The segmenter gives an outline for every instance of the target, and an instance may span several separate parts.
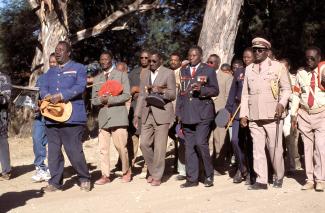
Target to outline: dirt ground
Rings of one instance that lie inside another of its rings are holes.
[[[176,181],[171,166],[173,161],[172,156],[168,156],[163,185],[157,187],[153,187],[146,183],[146,179],[141,179],[139,173],[142,169],[136,168],[137,174],[131,183],[122,183],[117,176],[112,183],[102,186],[95,186],[91,192],[84,192],[79,189],[74,171],[66,159],[64,191],[42,194],[39,189],[47,183],[32,183],[31,177],[34,173],[32,145],[31,138],[19,139],[9,138],[13,171],[13,178],[9,181],[0,181],[0,212],[50,212],[61,213],[103,212],[139,212],[143,213],[172,212],[188,213],[223,212],[235,213],[274,212],[296,213],[300,212],[319,213],[325,212],[325,193],[310,191],[305,192],[300,190],[304,178],[303,171],[299,172],[296,178],[285,178],[283,189],[274,189],[270,187],[265,191],[248,191],[244,184],[233,184],[231,178],[227,175],[215,177],[215,185],[210,188],[206,188],[201,184],[197,187],[182,190],[179,186],[182,182]],[[84,142],[84,151],[91,170],[93,180],[99,177],[98,162],[98,152],[97,139]],[[117,156],[112,147],[112,168],[114,168]]]

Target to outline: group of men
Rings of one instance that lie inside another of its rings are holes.
[[[282,141],[282,129],[288,103],[291,99],[290,107],[291,133],[298,127],[303,139],[307,180],[302,190],[325,191],[325,149],[323,144],[325,108],[325,64],[321,64],[321,50],[316,47],[309,47],[306,52],[306,66],[298,70],[295,79],[290,81],[288,69],[283,63],[270,58],[271,43],[264,38],[254,38],[252,42],[252,47],[245,50],[243,54],[243,62],[234,60],[232,66],[226,64],[220,65],[220,58],[215,54],[210,55],[206,64],[202,60],[203,51],[198,45],[189,48],[187,61],[183,63],[179,54],[173,53],[170,58],[170,69],[164,66],[163,56],[157,51],[142,51],[140,55],[140,66],[128,74],[112,64],[113,56],[110,52],[103,52],[100,56],[101,71],[92,81],[92,105],[98,109],[99,139],[101,177],[95,181],[95,185],[103,185],[111,182],[110,175],[110,146],[111,140],[118,152],[123,174],[121,180],[126,183],[132,181],[132,172],[139,144],[147,167],[146,181],[152,186],[160,186],[164,172],[168,135],[175,140],[179,158],[177,180],[185,180],[181,188],[196,187],[201,180],[206,188],[213,186],[214,176],[222,174],[227,156],[224,152],[228,129],[233,152],[237,162],[237,171],[233,179],[234,184],[244,180],[250,190],[267,189],[269,180],[268,157],[273,169],[273,187],[281,189],[285,172]],[[39,86],[41,99],[53,105],[61,103],[72,103],[72,115],[64,121],[56,121],[45,116],[45,131],[48,143],[48,160],[50,176],[47,186],[42,188],[46,193],[62,189],[64,160],[61,148],[63,144],[70,162],[78,174],[81,190],[91,191],[90,177],[82,147],[82,137],[87,119],[82,95],[87,83],[85,67],[70,59],[71,49],[67,42],[59,42],[55,50],[55,58],[58,64],[52,67],[43,76]],[[229,111],[228,120],[229,125],[217,126],[214,118],[224,110]],[[109,82],[111,87],[109,93],[101,93],[103,86]],[[6,164],[1,160],[2,167],[8,170]],[[8,101],[7,94],[3,92],[4,100]],[[127,149],[128,143],[132,145],[132,149]],[[126,103],[131,100],[129,110]],[[289,143],[296,143],[291,138]]]

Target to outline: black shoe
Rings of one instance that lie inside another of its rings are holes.
[[[251,178],[249,172],[246,176],[245,181],[245,185],[251,185],[252,183]]]
[[[185,188],[194,187],[198,186],[198,182],[196,182],[186,181],[185,183],[180,185],[181,188]]]
[[[204,182],[204,186],[207,187],[212,187],[213,185],[213,177],[207,177]]]
[[[249,190],[263,190],[261,189],[266,190],[267,188],[267,184],[264,184],[256,182],[257,183],[253,183],[255,184],[249,186],[248,189]]]
[[[283,180],[284,179],[275,179],[273,183],[273,187],[276,188],[282,188]]]
[[[182,175],[177,175],[175,179],[178,181],[186,180],[186,176]]]
[[[233,183],[241,183],[242,181],[242,175],[240,170],[238,169],[234,177],[233,178]]]

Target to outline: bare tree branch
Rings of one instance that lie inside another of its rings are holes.
[[[150,4],[140,4],[144,1],[142,0],[136,0],[131,4],[124,8],[116,11],[106,18],[94,26],[90,28],[84,29],[79,31],[75,34],[70,37],[70,42],[75,43],[84,39],[98,35],[105,31],[108,27],[118,19],[133,12],[137,11],[144,12],[152,9],[163,8],[173,8],[172,6],[164,5],[159,5],[159,1],[157,0]],[[127,28],[127,26],[119,26],[121,27],[117,27],[113,30],[118,30]]]

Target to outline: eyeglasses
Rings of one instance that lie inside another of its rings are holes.
[[[309,60],[316,61],[316,58],[311,56],[307,56],[306,59],[307,62]]]
[[[267,50],[266,48],[253,48],[253,52],[255,53],[258,52],[256,53],[261,53]]]
[[[155,60],[149,60],[150,64],[152,62],[153,63],[157,63],[157,61]]]
[[[211,61],[207,61],[208,64],[213,64],[215,63]]]
[[[148,59],[148,57],[140,57],[140,59]]]

